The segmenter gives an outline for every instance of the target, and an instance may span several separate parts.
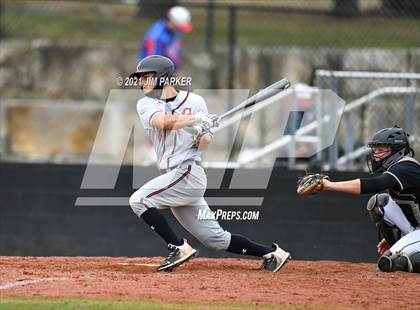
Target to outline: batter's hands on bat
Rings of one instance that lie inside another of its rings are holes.
[[[210,128],[208,123],[204,122],[202,122],[198,124],[193,126],[194,130],[194,140],[198,141],[196,140],[198,139],[205,134],[210,132]]]
[[[220,117],[218,115],[214,114],[209,114],[207,115],[208,119],[209,120],[207,120],[210,126],[210,128],[217,127],[220,125]]]
[[[209,125],[205,122],[200,123],[200,124],[193,126],[194,130],[194,136],[195,146],[196,146],[200,149],[206,149],[209,143],[210,145],[212,138],[212,134]],[[204,135],[206,135],[207,134],[211,134],[210,135],[207,140],[203,141],[206,143],[203,143],[202,139]],[[206,145],[201,145],[204,144]]]
[[[305,195],[314,194],[318,192],[323,190],[325,185],[324,182],[329,182],[329,177],[326,175],[317,173],[315,174],[308,174],[298,180],[297,193],[300,195]]]
[[[217,127],[219,126],[220,118],[218,115],[214,114],[206,114],[201,112],[196,114],[197,118],[198,116],[198,122],[196,122],[200,124],[203,123],[207,123],[210,128]]]
[[[377,246],[377,250],[380,255],[383,255],[385,252],[386,251],[390,249],[390,245],[386,239],[382,239],[378,244]]]

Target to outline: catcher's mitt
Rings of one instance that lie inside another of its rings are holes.
[[[329,180],[329,178],[327,175],[316,173],[318,174],[308,174],[298,180],[297,194],[301,195],[305,195],[314,194],[318,192],[323,190],[323,184],[322,180],[325,179]]]

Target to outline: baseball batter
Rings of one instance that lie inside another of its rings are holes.
[[[371,149],[367,157],[368,166],[371,172],[378,175],[372,177],[340,182],[331,182],[327,176],[319,174],[305,176],[299,183],[298,193],[303,194],[316,192],[320,190],[335,191],[357,194],[377,193],[368,200],[367,210],[383,238],[377,245],[378,252],[381,256],[378,262],[379,269],[384,272],[401,271],[420,273],[420,163],[413,158],[414,152],[410,146],[407,133],[399,127],[395,127],[382,129],[376,133],[368,144]]]
[[[169,225],[165,218],[161,213],[159,209],[170,208],[178,222],[205,246],[210,249],[262,257],[263,261],[260,270],[265,271],[277,272],[286,262],[291,254],[280,248],[277,244],[273,243],[271,247],[254,242],[243,236],[231,233],[223,229],[216,220],[200,220],[198,216],[199,212],[208,213],[210,209],[203,197],[207,184],[206,173],[200,164],[202,152],[206,149],[213,139],[210,129],[218,125],[218,116],[209,114],[204,99],[200,96],[191,92],[176,90],[173,86],[162,83],[174,74],[174,65],[170,59],[162,56],[153,55],[145,58],[138,63],[137,72],[131,75],[140,80],[139,84],[145,96],[138,101],[137,110],[142,123],[154,145],[157,156],[157,160],[161,175],[145,184],[130,197],[130,205],[135,214],[142,219],[157,233],[161,236],[168,245],[169,255],[157,269],[158,271],[171,270],[195,255],[196,250],[188,244],[186,240],[179,237]]]

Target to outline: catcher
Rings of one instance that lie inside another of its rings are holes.
[[[299,180],[297,192],[300,195],[314,194],[320,191],[335,191],[356,194],[362,194],[377,193],[368,200],[367,210],[382,237],[376,248],[381,256],[378,261],[378,268],[383,272],[402,271],[420,273],[420,163],[414,159],[414,152],[410,146],[407,133],[401,127],[395,127],[382,129],[376,133],[368,144],[370,151],[367,156],[367,161],[370,172],[376,176],[368,178],[363,178],[339,182],[332,182],[327,175],[319,174],[309,174]]]

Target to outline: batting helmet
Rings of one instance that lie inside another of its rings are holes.
[[[375,134],[372,139],[367,146],[371,149],[367,156],[367,162],[369,169],[371,173],[379,173],[385,171],[403,157],[411,152],[414,156],[414,152],[411,148],[409,142],[409,134],[407,133],[401,128],[395,125],[394,127],[382,129]],[[379,160],[375,159],[374,154],[374,148],[380,146],[390,147],[390,154],[384,158]]]
[[[154,72],[157,79],[159,79],[162,77],[170,77],[174,74],[175,70],[175,66],[173,62],[168,58],[164,56],[158,55],[151,55],[146,57],[139,62],[135,73],[131,74],[131,76],[140,78],[140,76],[144,73],[150,72]]]
[[[155,72],[156,83],[155,90],[147,94],[147,96],[152,97],[160,97],[161,90],[165,84],[165,79],[173,76],[175,71],[175,66],[173,62],[169,58],[159,55],[150,55],[141,60],[138,64],[136,72],[131,74],[130,77],[134,77],[140,79],[141,75],[148,72]]]

